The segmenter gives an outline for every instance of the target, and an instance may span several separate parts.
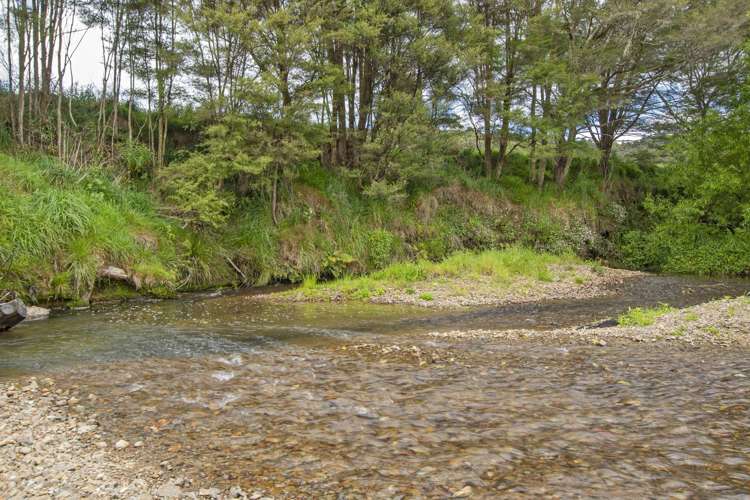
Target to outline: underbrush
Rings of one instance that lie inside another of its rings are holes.
[[[590,199],[576,203],[575,197],[551,192],[517,192],[520,204],[510,199],[508,186],[473,179],[464,173],[451,171],[411,188],[407,197],[396,202],[362,195],[356,180],[313,164],[301,169],[296,180],[280,192],[279,225],[273,224],[269,201],[261,196],[249,196],[234,207],[225,226],[213,229],[184,226],[147,191],[140,190],[103,168],[72,169],[46,157],[18,159],[0,155],[0,187],[6,194],[0,200],[0,289],[13,289],[32,301],[86,302],[96,290],[95,296],[104,295],[116,285],[98,277],[98,271],[107,266],[121,267],[139,287],[139,291],[166,297],[178,291],[228,286],[259,286],[274,282],[317,282],[371,274],[381,281],[411,282],[423,275],[441,277],[489,273],[498,282],[523,274],[545,280],[545,263],[571,256],[599,257],[608,251],[596,227],[603,223]],[[378,293],[378,286],[374,285],[369,293]]]
[[[706,276],[742,276],[750,275],[750,231],[743,229],[735,231],[729,231],[695,223],[681,224],[674,222],[664,222],[657,225],[650,231],[633,230],[624,234],[620,248],[623,262],[626,266],[653,271],[680,274],[694,274]]]

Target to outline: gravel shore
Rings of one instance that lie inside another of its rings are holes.
[[[408,286],[394,286],[385,284],[368,297],[360,300],[380,304],[396,304],[435,308],[444,308],[516,304],[559,299],[584,299],[604,296],[616,293],[618,287],[627,281],[645,275],[641,272],[585,265],[551,265],[550,269],[550,279],[545,281],[523,277],[517,278],[509,283],[499,282],[488,276],[442,278],[413,283]],[[278,293],[256,295],[257,299],[284,302],[339,302],[353,299],[338,290],[334,281],[330,286],[322,284],[311,290],[299,289]]]
[[[57,389],[54,380],[31,377],[20,383],[0,383],[0,499],[51,498],[121,498],[136,499],[165,498],[268,498],[261,492],[245,492],[237,487],[227,490],[192,484],[190,480],[172,475],[170,463],[150,463],[149,458],[149,443],[112,440],[100,433],[96,414],[91,411],[88,404],[94,397],[79,393],[76,389]]]
[[[665,342],[689,345],[700,345],[750,347],[750,296],[721,299],[667,313],[655,320],[653,324],[646,326],[601,326],[595,325],[573,328],[565,328],[545,331],[533,330],[460,330],[431,332],[427,335],[433,338],[453,340],[477,340],[532,341],[566,343],[578,343],[583,342],[603,346],[609,343],[661,343]]]

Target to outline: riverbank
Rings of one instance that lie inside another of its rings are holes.
[[[513,247],[503,250],[456,254],[439,263],[424,261],[391,265],[382,270],[363,277],[342,279],[324,283],[306,282],[298,288],[280,293],[258,295],[258,299],[283,302],[327,302],[360,301],[381,304],[396,304],[440,308],[517,304],[559,299],[587,299],[615,293],[618,286],[644,274],[639,272],[605,267],[593,262],[586,262],[571,255],[555,255],[535,252],[522,248]]]
[[[477,252],[517,245],[543,252],[605,257],[612,253],[612,243],[601,235],[613,233],[620,223],[607,199],[598,199],[598,190],[571,193],[554,190],[540,192],[530,186],[479,183],[459,170],[449,171],[395,203],[363,195],[356,182],[315,164],[301,169],[291,188],[280,193],[277,222],[272,219],[268,199],[247,200],[226,212],[227,222],[219,227],[182,223],[160,194],[136,181],[130,182],[105,165],[80,171],[44,156],[13,157],[0,153],[0,188],[7,194],[0,206],[0,290],[13,290],[27,303],[79,308],[92,302],[144,296],[173,297],[180,292],[221,288],[240,288],[345,276],[360,276],[400,262],[441,261],[458,252]]]
[[[662,306],[651,309],[636,309],[620,316],[619,320],[609,320],[596,324],[582,327],[555,329],[546,331],[519,329],[505,330],[476,329],[429,332],[429,337],[450,341],[515,342],[550,342],[568,344],[588,343],[603,347],[609,344],[638,343],[666,343],[691,346],[750,347],[750,295],[733,298],[726,298],[682,309],[673,309]]]

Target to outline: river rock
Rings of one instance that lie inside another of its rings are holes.
[[[49,309],[37,306],[28,306],[27,309],[27,315],[26,320],[29,321],[48,319],[50,314],[50,310]]]
[[[22,321],[27,317],[27,308],[21,299],[16,298],[16,299],[0,304],[0,331],[8,330]]]
[[[472,486],[468,485],[455,492],[454,491],[453,497],[456,498],[464,498],[468,497],[472,495],[473,491]]]
[[[121,450],[126,448],[129,447],[130,443],[128,441],[124,440],[121,439],[115,443],[115,447],[117,450]]]
[[[100,269],[98,273],[99,277],[107,278],[112,280],[121,281],[128,281],[129,277],[128,273],[123,269],[113,266],[108,266]]]
[[[199,496],[202,497],[219,498],[220,494],[221,496],[221,491],[217,488],[213,487],[215,488],[201,488],[198,493]]]
[[[182,494],[182,489],[178,486],[172,482],[167,482],[156,490],[154,493],[156,496],[164,498],[179,498]]]

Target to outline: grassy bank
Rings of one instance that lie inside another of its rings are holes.
[[[289,188],[280,193],[279,224],[273,224],[268,201],[261,196],[250,197],[231,212],[228,223],[220,229],[186,227],[155,194],[103,167],[71,168],[44,157],[12,157],[0,154],[0,187],[6,195],[0,201],[0,289],[16,290],[32,302],[81,303],[91,298],[128,296],[137,293],[168,297],[178,291],[227,286],[249,286],[280,282],[314,282],[346,278],[357,295],[372,294],[386,282],[401,282],[415,274],[437,280],[454,274],[470,275],[492,269],[491,280],[513,279],[518,273],[549,280],[544,264],[573,261],[574,256],[605,256],[610,249],[599,233],[617,223],[606,214],[592,184],[582,178],[574,192],[537,191],[511,175],[499,182],[479,181],[458,170],[424,180],[401,200],[383,200],[363,195],[355,180],[312,164],[301,171]],[[128,275],[128,282],[114,282],[100,276],[106,266],[121,267]],[[474,260],[467,252],[484,252]],[[514,247],[504,253],[485,252]],[[367,278],[354,279],[366,273],[376,273]]]
[[[609,285],[632,274],[625,271],[607,269],[594,262],[587,262],[570,253],[557,255],[521,247],[511,247],[501,250],[487,250],[479,253],[459,252],[440,262],[423,260],[393,264],[366,276],[345,278],[320,284],[312,277],[305,280],[300,288],[278,295],[269,296],[272,300],[319,301],[360,300],[382,303],[398,303],[428,306],[480,305],[523,302],[557,298],[581,298],[606,293]]]
[[[181,233],[178,227],[158,215],[148,195],[121,185],[103,171],[92,168],[85,171],[75,171],[47,158],[21,160],[2,155],[0,159],[0,189],[3,193],[0,203],[0,288],[15,290],[32,300],[49,301],[75,301],[88,299],[98,284],[97,272],[104,266],[112,265],[127,269],[145,292],[159,295],[170,294],[178,287],[181,266],[177,244]]]

